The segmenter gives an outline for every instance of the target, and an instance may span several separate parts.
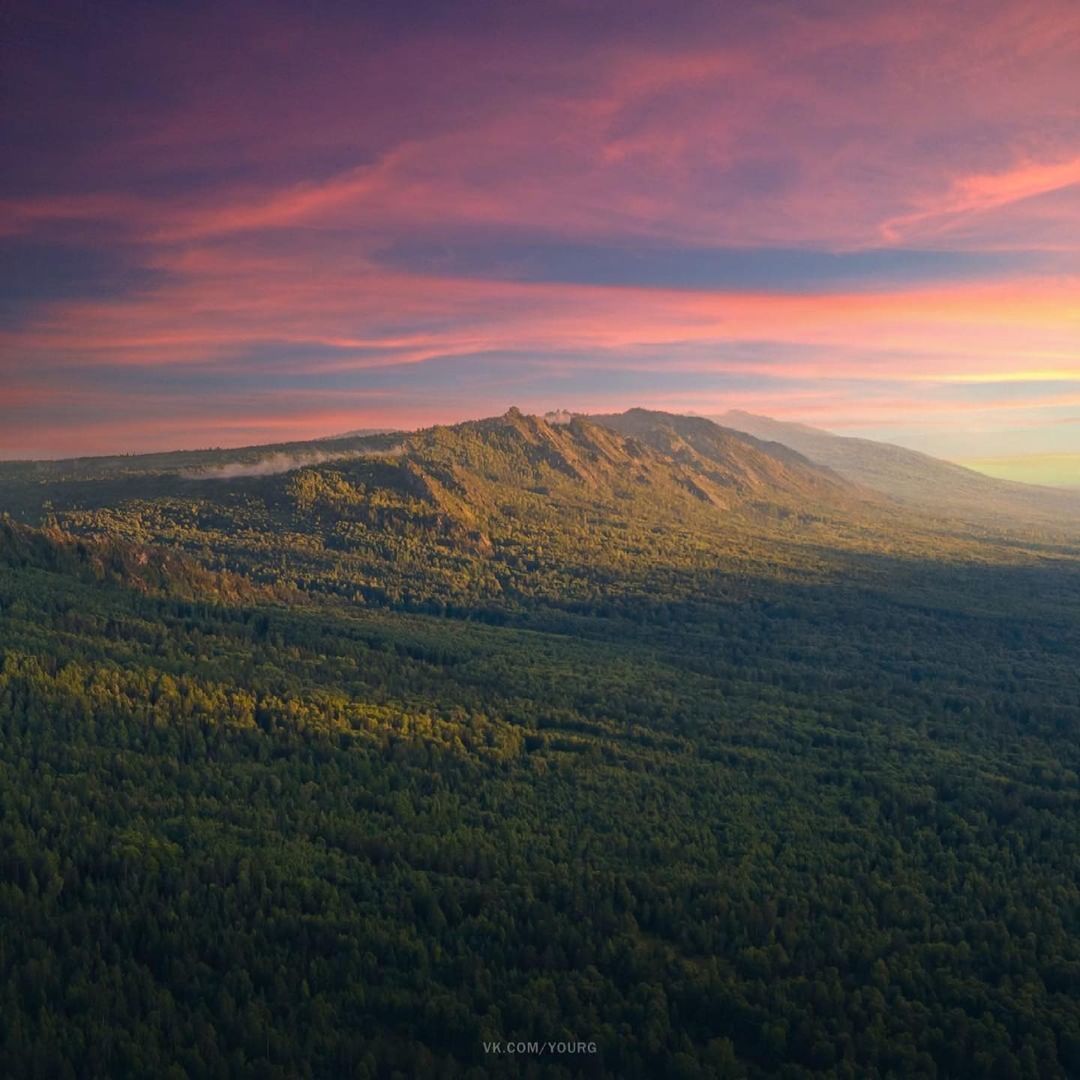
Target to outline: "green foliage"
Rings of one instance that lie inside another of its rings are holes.
[[[228,481],[169,480],[156,494],[145,476],[71,481],[95,499],[53,493],[52,519],[79,536],[0,523],[0,1069],[6,1076],[1066,1077],[1080,1071],[1080,675],[1080,582],[1073,549],[989,542],[852,503],[850,492],[814,477],[814,514],[799,506],[800,462],[770,464],[723,441],[681,448],[577,424],[554,430],[514,413],[500,421],[421,433],[405,450]],[[596,1041],[596,1055],[509,1056],[484,1053],[485,1041]],[[716,477],[748,476],[760,478],[750,495]]]

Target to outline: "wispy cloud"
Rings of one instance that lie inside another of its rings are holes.
[[[35,16],[18,48],[0,44],[14,107],[0,121],[11,164],[0,184],[0,243],[16,256],[29,245],[109,270],[95,285],[11,293],[0,310],[0,454],[55,446],[130,449],[172,440],[221,442],[288,431],[310,434],[417,418],[448,419],[534,394],[536,406],[611,404],[642,376],[659,401],[665,379],[696,379],[699,395],[726,376],[762,379],[756,408],[804,406],[846,422],[862,408],[882,426],[911,409],[948,409],[964,424],[983,384],[1010,384],[1021,401],[1036,382],[1056,402],[1080,367],[1080,120],[1073,105],[1080,59],[1080,12],[1073,1],[890,5],[848,3],[728,7],[624,3],[515,8],[509,16],[450,25],[434,11],[402,20],[387,9],[338,7],[318,19],[262,5],[189,6],[166,19],[151,5],[124,6],[126,34],[118,37],[84,11],[58,21]],[[932,398],[941,383],[967,394],[948,405]],[[868,379],[891,387],[870,402],[861,397]],[[225,384],[230,395],[218,410],[205,404]]]
[[[1007,207],[1027,199],[1080,185],[1080,156],[1064,161],[1047,163],[1025,162],[1002,173],[965,176],[955,180],[945,195],[928,201],[922,209],[890,220],[881,227],[884,238],[891,242],[907,239],[914,234],[939,233],[947,231],[958,219]],[[1072,223],[1080,228],[1080,218]]]
[[[307,467],[339,461],[352,460],[367,455],[362,451],[348,451],[330,452],[304,451],[293,453],[278,452],[250,461],[237,461],[197,470],[188,470],[182,473],[185,478],[200,480],[225,480],[264,477],[283,474]]]

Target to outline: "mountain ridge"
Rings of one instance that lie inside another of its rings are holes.
[[[372,529],[421,520],[425,531],[457,535],[482,548],[490,541],[490,525],[510,500],[547,500],[551,512],[572,506],[584,514],[595,500],[651,520],[696,513],[691,506],[725,513],[829,519],[876,532],[923,527],[925,515],[998,530],[1080,527],[1080,497],[1069,492],[1002,481],[899,447],[837,436],[811,428],[737,412],[722,415],[732,427],[709,418],[637,408],[614,414],[557,413],[538,417],[512,407],[503,415],[403,432],[225,450],[5,464],[0,469],[0,507],[26,523],[42,522],[56,506],[67,514],[89,513],[130,500],[200,500],[211,506],[248,496],[294,506],[296,512],[359,516]]]
[[[883,493],[911,507],[963,517],[980,524],[994,523],[1003,518],[1036,518],[1043,522],[1080,523],[1080,494],[1064,488],[1028,484],[991,477],[957,464],[889,443],[838,435],[802,424],[792,423],[731,409],[710,419],[722,426],[778,441],[850,480]]]

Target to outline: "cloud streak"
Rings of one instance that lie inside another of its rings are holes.
[[[805,406],[845,424],[861,409],[883,427],[913,412],[951,408],[958,425],[982,408],[978,387],[1006,383],[1021,403],[1040,382],[1051,410],[1080,370],[1080,126],[1074,74],[1080,66],[1080,12],[1070,0],[930,3],[899,8],[833,0],[727,9],[689,3],[559,5],[542,17],[529,4],[500,15],[482,5],[457,23],[421,7],[408,14],[335,6],[316,19],[277,4],[188,5],[172,14],[122,0],[111,17],[46,3],[16,9],[20,44],[0,44],[12,102],[0,122],[12,165],[0,181],[0,245],[13,267],[33,248],[48,281],[7,294],[0,309],[0,455],[218,442],[282,430],[310,433],[453,418],[532,397],[534,407],[610,407],[628,390],[691,401],[726,379],[758,379],[757,411]],[[969,394],[947,403],[932,397],[943,383]],[[867,382],[890,387],[872,400],[862,398]]]
[[[372,456],[362,451],[347,451],[331,452],[305,451],[294,453],[279,452],[262,457],[252,462],[238,461],[198,470],[187,470],[181,474],[185,479],[200,480],[229,480],[243,478],[254,478],[280,475],[310,466],[355,459],[359,457]]]

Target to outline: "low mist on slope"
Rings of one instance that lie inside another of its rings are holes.
[[[183,470],[180,474],[184,479],[199,480],[223,480],[280,475],[307,467],[369,456],[377,451],[350,450],[335,452],[306,451],[294,453],[277,452],[251,462],[241,461],[198,469]],[[381,455],[401,453],[400,447],[377,452]]]

